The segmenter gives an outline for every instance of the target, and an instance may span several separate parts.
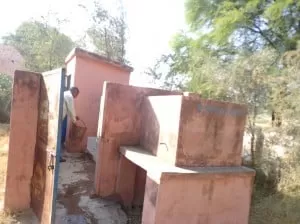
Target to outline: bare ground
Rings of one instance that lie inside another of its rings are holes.
[[[100,223],[111,224],[127,224],[127,216],[118,203],[98,198],[90,198],[90,194],[93,192],[94,180],[95,164],[87,154],[76,155],[66,154],[66,162],[60,164],[60,170],[58,191],[56,215],[56,222],[60,224],[69,223],[77,223],[96,224]],[[3,207],[4,191],[6,176],[8,151],[9,133],[9,125],[0,124],[0,212]],[[38,222],[30,209],[21,213],[11,214],[0,213],[0,224],[12,224],[16,223],[29,224],[37,224]]]
[[[59,222],[64,221],[64,222],[68,219],[76,219],[85,220],[79,222],[90,224],[127,224],[127,217],[119,204],[115,202],[98,198],[90,198],[93,192],[94,182],[95,164],[88,154],[65,154],[66,162],[60,164],[60,174],[58,191],[56,215]]]

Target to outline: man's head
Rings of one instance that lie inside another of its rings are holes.
[[[79,89],[76,87],[71,87],[70,90],[71,93],[74,99],[75,98],[79,95]]]

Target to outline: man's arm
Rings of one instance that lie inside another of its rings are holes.
[[[74,106],[74,101],[72,97],[67,97],[66,99],[66,103],[67,113],[69,117],[70,117],[73,122],[76,122],[76,114]]]

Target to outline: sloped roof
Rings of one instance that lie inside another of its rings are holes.
[[[113,60],[101,55],[97,54],[93,52],[88,51],[84,49],[76,47],[76,48],[73,49],[66,58],[65,61],[65,63],[67,63],[75,56],[90,58],[95,60],[100,61],[103,63],[106,63],[118,68],[131,72],[133,71],[133,69],[132,67],[120,62]]]
[[[15,70],[19,69],[24,69],[25,67],[25,61],[22,55],[13,47],[8,45],[0,44],[0,73],[2,73],[10,75],[14,75]]]

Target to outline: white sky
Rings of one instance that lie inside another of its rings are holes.
[[[143,73],[147,67],[152,66],[157,58],[162,54],[169,52],[169,41],[174,34],[185,26],[184,15],[184,0],[122,0],[126,10],[129,29],[129,39],[127,45],[127,56],[135,70],[132,74],[131,80],[131,84],[144,86],[148,86],[147,78]],[[49,9],[57,13],[61,16],[68,18],[69,22],[60,29],[65,33],[74,39],[81,35],[88,25],[88,17],[85,11],[78,6],[78,4],[92,5],[93,0],[10,0],[0,4],[0,36],[13,32],[18,26],[23,21],[43,15],[46,15]],[[101,0],[102,4],[110,10],[114,11],[116,5],[115,0]]]

